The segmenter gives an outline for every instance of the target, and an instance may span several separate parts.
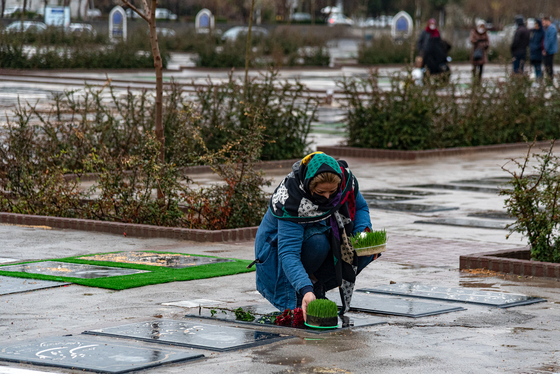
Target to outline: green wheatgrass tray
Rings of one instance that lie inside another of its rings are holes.
[[[255,270],[246,268],[252,261],[228,258],[235,261],[189,267],[178,269],[174,269],[158,266],[103,261],[85,260],[77,258],[124,252],[118,251],[55,259],[22,262],[15,264],[0,265],[0,275],[7,276],[43,280],[69,282],[82,285],[117,290],[121,290],[150,285],[180,281],[186,281],[231,275],[250,272]],[[89,279],[8,271],[2,271],[2,267],[31,263],[45,262],[54,261],[72,263],[133,269],[150,271],[150,273],[143,273],[119,276]],[[149,251],[141,251],[153,253],[186,255],[200,257],[219,258],[223,257],[210,256],[171,252]]]

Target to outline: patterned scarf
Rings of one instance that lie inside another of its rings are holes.
[[[357,256],[352,246],[349,238],[353,232],[355,216],[355,199],[358,193],[358,184],[345,161],[337,161],[333,158],[321,152],[316,152],[307,156],[293,165],[291,173],[286,176],[275,191],[270,201],[270,212],[278,219],[301,223],[307,223],[325,220],[330,227],[330,241],[334,259],[336,279],[342,302],[341,315],[349,310],[355,282],[357,267]],[[308,185],[314,177],[325,172],[333,173],[339,176],[342,182],[335,197],[322,204],[315,202]]]

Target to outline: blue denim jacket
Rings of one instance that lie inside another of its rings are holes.
[[[548,55],[552,55],[558,53],[558,43],[557,30],[555,26],[551,24],[548,28],[545,29],[544,46],[544,48]]]
[[[313,286],[301,262],[301,248],[306,235],[310,233],[325,232],[329,229],[325,221],[301,224],[283,220],[279,220],[273,216],[269,210],[265,215],[258,229],[255,242],[255,258],[260,261],[256,263],[256,285],[259,292],[278,309],[282,311],[287,308],[294,309],[296,305],[296,291],[298,292],[306,286]],[[356,213],[354,225],[354,233],[361,232],[367,227],[371,228],[371,223],[368,206],[363,196],[359,193],[356,199]]]

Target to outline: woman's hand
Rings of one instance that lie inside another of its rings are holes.
[[[307,305],[312,301],[316,299],[315,294],[312,292],[307,292],[304,296],[302,300],[302,307],[303,315],[305,322],[307,319]]]

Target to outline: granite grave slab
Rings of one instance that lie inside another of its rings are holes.
[[[449,305],[423,302],[413,298],[401,298],[375,295],[359,292],[355,292],[352,298],[350,311],[354,311],[378,314],[416,318],[436,315],[459,311],[467,310],[462,307],[454,307]],[[342,305],[338,291],[327,293],[327,298],[336,302],[340,308]]]
[[[420,185],[414,185],[409,187],[432,189],[454,190],[459,191],[475,192],[495,194],[499,194],[499,188],[494,188],[482,186],[465,185],[451,184],[424,184]]]
[[[166,320],[162,319],[151,321],[124,325],[82,332],[85,334],[116,337],[140,340],[148,342],[203,349],[221,352],[258,346],[275,342],[289,338],[288,336],[253,330],[249,329],[207,324],[196,321],[186,321]]]
[[[185,254],[172,254],[156,253],[137,251],[125,252],[102,254],[91,256],[78,257],[83,260],[115,262],[124,263],[166,267],[176,269],[198,266],[208,264],[231,262],[235,260],[209,257],[196,256]]]
[[[4,271],[19,272],[67,277],[90,279],[97,278],[117,276],[128,275],[147,272],[149,271],[114,267],[101,266],[82,264],[70,263],[54,261],[43,261],[45,262],[40,262],[12,265],[4,266],[0,267],[0,270]]]
[[[458,210],[458,207],[451,207],[435,205],[423,204],[416,204],[397,202],[368,201],[368,206],[375,209],[397,211],[409,212],[420,213],[428,213],[442,211]]]
[[[201,353],[187,351],[164,347],[160,348],[147,347],[131,342],[125,342],[107,339],[100,339],[81,335],[83,336],[76,336],[41,338],[29,341],[0,346],[0,360],[13,362],[103,373],[122,373],[160,366],[166,364],[191,360],[204,357]]]
[[[500,221],[494,220],[494,221],[475,219],[453,218],[436,218],[432,219],[419,220],[413,222],[415,223],[453,226],[473,228],[496,229],[505,230],[507,225],[514,221]]]
[[[38,280],[21,278],[4,276],[0,276],[0,295],[4,295],[24,292],[57,287],[61,287],[72,283]]]
[[[241,321],[236,319],[235,313],[218,308],[212,312],[213,308],[201,308],[200,313],[184,315],[186,318],[195,319],[217,320],[242,325],[252,326],[261,328],[264,327],[270,327],[288,331],[292,330],[292,327],[280,326],[272,324],[259,322],[262,316],[279,311],[272,306],[254,305],[241,307],[244,311],[253,313],[256,317],[255,321]],[[304,330],[307,332],[315,334],[331,333],[343,329],[372,326],[379,325],[387,323],[385,319],[361,313],[347,313],[343,318],[339,318],[338,328],[330,330],[315,329],[306,327],[298,328],[298,330]]]
[[[373,193],[382,194],[388,194],[404,196],[428,196],[445,194],[446,193],[420,190],[402,189],[371,189],[367,190],[359,190],[363,194]]]
[[[19,261],[17,259],[9,258],[0,257],[0,263],[6,263]]]
[[[508,308],[547,301],[541,298],[522,295],[480,290],[468,288],[456,288],[432,286],[413,283],[404,283],[402,284],[385,285],[372,288],[364,288],[356,291],[367,293],[373,293],[409,297],[467,303],[502,308]]]

